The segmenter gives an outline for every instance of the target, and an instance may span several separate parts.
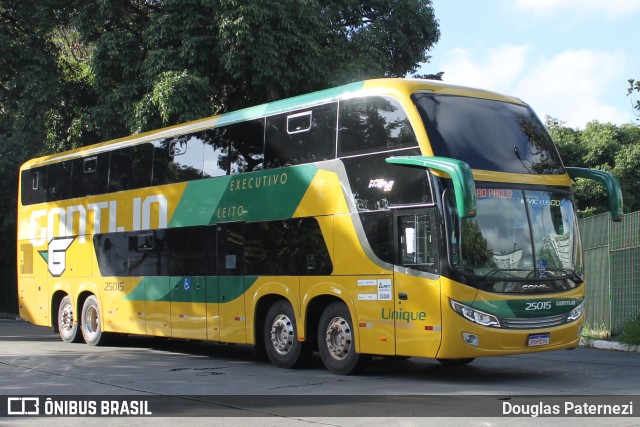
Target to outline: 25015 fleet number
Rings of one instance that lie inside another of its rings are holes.
[[[105,282],[104,292],[105,291],[123,291],[125,290],[125,286],[124,282]]]
[[[526,311],[547,310],[552,308],[552,304],[549,300],[545,302],[530,302],[526,303],[526,307],[525,308]]]

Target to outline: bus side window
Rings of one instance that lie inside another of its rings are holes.
[[[340,101],[339,111],[338,156],[345,156],[417,146],[417,140],[402,106],[394,99],[389,97],[371,96],[369,97],[357,98]]]
[[[302,275],[330,275],[333,270],[333,266],[330,255],[319,224],[315,218],[303,218],[299,220],[289,220],[292,221],[297,221],[296,228],[297,226],[296,240],[287,239],[293,258],[297,265],[296,271],[291,274]]]
[[[137,232],[128,233],[129,249],[128,261],[129,269],[128,275],[136,277],[139,276],[158,276],[167,275],[166,267],[163,262],[163,258],[162,254],[163,244],[161,240],[157,239],[156,232],[152,231],[141,231]]]
[[[333,159],[335,155],[337,110],[337,103],[331,103],[303,110],[271,116],[266,119],[265,154],[266,169]]]
[[[203,175],[205,144],[203,131],[191,134],[178,136],[154,142],[153,181],[153,185],[159,185],[200,179]]]
[[[393,215],[391,211],[387,210],[374,211],[362,212],[359,214],[366,237],[370,246],[374,253],[381,261],[394,264],[393,239]]]
[[[216,253],[218,269],[218,276],[239,276],[243,275],[243,258],[244,236],[244,228],[243,223],[229,223],[217,225],[216,236],[217,243],[216,248]]]
[[[230,174],[235,174],[261,170],[263,169],[264,147],[264,119],[259,119],[233,124],[220,129],[224,132],[224,136],[229,142],[229,152],[228,165]]]
[[[223,176],[229,174],[229,148],[230,142],[226,136],[227,132],[225,127],[220,128],[215,128],[207,130],[202,133],[202,137],[204,142],[204,153],[203,176],[205,178]]]
[[[174,228],[166,230],[167,238],[167,245],[170,256],[168,257],[169,267],[169,275],[174,276],[194,276],[215,275],[215,258],[213,258],[207,253],[215,246],[208,243],[211,238],[215,243],[215,227],[209,226],[197,226],[195,227]]]
[[[294,258],[294,249],[299,248],[299,234],[293,219],[283,221],[275,221],[247,223],[245,227],[245,274],[250,275],[296,275],[298,264]]]
[[[128,276],[129,272],[128,267],[128,262],[129,244],[127,235],[124,233],[109,233],[111,234],[94,235],[94,246],[97,256],[100,273],[102,277],[118,276],[123,277]]]
[[[71,175],[72,161],[64,161],[66,162],[55,163],[48,166],[48,190],[47,201],[57,201],[70,198],[71,192]]]
[[[153,151],[153,144],[149,143],[145,143],[112,151],[110,158],[109,181],[109,192],[113,192],[141,188],[146,187],[151,185]]]
[[[433,199],[429,173],[422,169],[389,164],[385,160],[392,153],[378,153],[346,158],[342,159],[349,181],[356,206],[360,211],[384,209],[393,206],[403,206],[425,204],[433,204]],[[419,150],[410,148],[393,152],[396,156],[412,155],[411,156],[419,155]]]
[[[47,198],[47,166],[43,166],[37,168],[24,170],[22,173],[21,196],[22,205],[28,205],[45,202]]]
[[[97,155],[73,160],[71,197],[80,197],[103,194],[107,192],[108,188],[109,153],[103,153]]]

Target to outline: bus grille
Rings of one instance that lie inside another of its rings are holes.
[[[530,329],[547,328],[561,325],[566,323],[567,314],[562,314],[553,316],[538,318],[500,318],[501,326],[502,328],[515,329]]]

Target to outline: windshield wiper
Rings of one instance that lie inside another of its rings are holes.
[[[584,281],[576,271],[572,269],[560,269],[562,270],[558,270],[563,272],[565,276],[572,280],[572,281],[578,285],[583,283]]]

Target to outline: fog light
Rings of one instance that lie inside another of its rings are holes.
[[[462,333],[464,342],[467,344],[477,347],[479,346],[479,339],[477,335],[465,332]]]

